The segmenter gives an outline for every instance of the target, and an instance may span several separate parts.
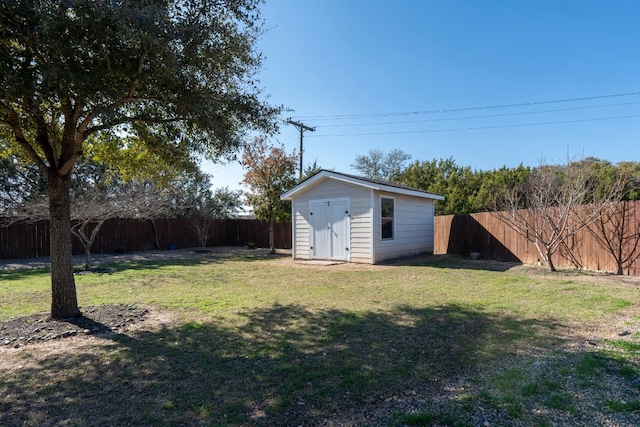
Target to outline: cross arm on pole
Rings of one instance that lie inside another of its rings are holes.
[[[299,130],[300,134],[300,150],[299,157],[300,155],[299,176],[300,181],[303,175],[303,135],[304,131],[316,131],[315,127],[311,127],[297,121],[294,121],[290,118],[285,122],[294,126]]]

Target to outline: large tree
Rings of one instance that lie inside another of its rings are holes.
[[[51,245],[52,319],[79,316],[71,255],[70,180],[75,163],[83,154],[87,139],[105,134],[113,137],[136,136],[145,148],[165,158],[177,157],[183,159],[199,154],[215,157],[236,151],[247,130],[273,131],[278,110],[263,102],[254,78],[262,59],[254,47],[261,30],[257,22],[259,0],[154,0],[150,1],[74,0],[4,1],[0,11],[0,79],[3,95],[0,101],[0,148],[12,146],[39,168],[47,179],[51,225]]]
[[[254,213],[258,218],[269,221],[269,237],[271,253],[275,253],[274,230],[274,222],[290,219],[290,202],[281,200],[280,195],[294,186],[298,181],[295,175],[297,161],[295,153],[287,154],[283,146],[271,146],[264,137],[257,137],[252,144],[245,145],[242,160],[242,165],[246,170],[243,182],[249,187],[249,191],[246,195],[246,202],[254,208]]]

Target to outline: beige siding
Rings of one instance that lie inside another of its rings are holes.
[[[295,241],[295,251],[294,258],[307,259],[310,257],[309,252],[309,221],[304,220],[305,214],[308,218],[308,205],[307,203],[306,212],[303,209],[302,211],[298,210],[295,211],[295,228],[296,232],[294,237]]]
[[[349,251],[351,262],[371,263],[371,219],[370,198],[371,190],[353,185],[332,180],[328,180],[310,189],[294,199],[295,225],[296,229],[294,258],[301,259],[310,259],[309,200],[341,198],[347,196],[350,200],[350,236],[351,242]]]
[[[351,198],[351,224],[350,228],[351,238],[351,262],[372,263],[371,255],[371,247],[372,243],[371,234],[371,214],[370,199],[371,190],[359,189],[358,193]]]
[[[394,194],[376,193],[374,200],[375,205],[374,210],[374,227],[375,261],[377,262],[387,259],[427,252],[434,252],[434,207],[433,200],[405,196]],[[395,202],[394,229],[394,238],[390,240],[381,240],[380,196],[393,198]]]

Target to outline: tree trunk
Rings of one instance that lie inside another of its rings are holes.
[[[552,254],[553,254],[547,246],[542,244],[537,238],[534,243],[540,257],[545,263],[551,272],[557,271],[555,267],[551,258]]]
[[[275,254],[275,250],[274,235],[274,224],[275,222],[273,218],[270,219],[269,230],[269,238],[270,252],[271,254]]]
[[[85,266],[84,270],[89,272],[90,268],[90,244],[81,233],[77,232],[72,229],[72,235],[75,235],[78,240],[80,241],[83,246],[85,255]]]
[[[78,229],[77,224],[70,229],[73,237],[74,236],[80,241],[83,246],[85,254],[85,271],[91,271],[91,249],[99,231],[106,220],[107,219],[97,220],[97,221],[90,233],[87,236],[87,229],[91,226],[89,221],[82,222]]]
[[[52,294],[51,319],[59,319],[77,317],[81,315],[78,305],[73,270],[70,210],[70,175],[62,177],[53,174],[48,176],[48,184],[50,219],[50,246]]]
[[[82,230],[82,226],[78,229],[72,225],[71,230],[72,236],[75,236],[80,242],[83,246],[85,253],[85,271],[89,271],[89,259],[87,256],[87,252],[91,250],[87,248],[87,241],[86,236]]]
[[[556,272],[557,270],[553,262],[552,258],[552,254],[547,251],[545,254],[545,260],[547,264],[550,271],[552,272]]]
[[[84,270],[88,272],[89,270],[90,272],[91,256],[90,244],[89,244],[85,246],[85,265]]]
[[[157,227],[157,225],[154,218],[148,218],[151,223],[153,228],[154,240],[155,249],[157,250],[161,249],[159,241],[159,235]]]

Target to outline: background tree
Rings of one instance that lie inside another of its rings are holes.
[[[102,136],[134,135],[146,149],[166,159],[184,159],[200,153],[212,158],[234,152],[240,145],[246,130],[273,132],[277,110],[262,101],[254,78],[261,61],[254,48],[260,29],[257,20],[259,0],[130,2],[63,0],[42,1],[18,0],[4,3],[0,11],[0,79],[3,95],[0,101],[0,148],[5,149],[10,146],[39,168],[47,180],[50,220],[52,301],[51,318],[79,317],[71,251],[70,183],[74,165],[83,154],[87,138]]]
[[[640,162],[624,161],[626,162],[621,162],[616,165],[616,169],[618,174],[625,177],[626,181],[626,189],[623,200],[640,200]]]
[[[487,171],[475,171],[468,167],[459,166],[453,158],[428,161],[416,161],[403,170],[398,183],[445,196],[445,201],[436,201],[435,210],[436,215],[463,214],[493,210],[496,204],[496,197],[506,188],[511,188],[522,183],[529,173],[529,169],[521,165],[516,169],[503,168]]]
[[[243,193],[239,190],[229,190],[228,187],[220,187],[215,189],[213,193],[211,209],[210,210],[214,218],[221,219],[232,219],[237,217],[242,208],[242,201]]]
[[[175,216],[188,219],[198,238],[199,243],[202,248],[206,247],[210,234],[212,225],[216,219],[235,218],[241,207],[242,192],[229,190],[226,186],[212,191],[211,176],[198,171],[197,173],[185,174],[171,186],[175,189],[176,200],[173,202],[176,208]]]
[[[313,163],[306,166],[303,172],[303,175],[301,180],[299,181],[303,181],[309,178],[323,170],[323,168],[317,164],[317,158]]]
[[[358,171],[364,176],[373,179],[386,181],[397,182],[405,164],[411,159],[410,155],[399,149],[394,149],[387,153],[377,149],[370,149],[366,155],[360,155],[356,157],[355,162],[350,166],[354,169]]]
[[[189,152],[175,152],[170,156],[164,156],[159,152],[150,150],[138,137],[131,135],[125,137],[102,134],[95,138],[90,139],[85,143],[86,148],[84,157],[108,170],[110,180],[117,180],[122,183],[133,183],[137,185],[152,189],[152,197],[159,197],[159,215],[149,215],[147,219],[151,222],[154,233],[154,249],[161,249],[156,219],[165,216],[166,204],[173,204],[172,213],[180,212],[177,194],[184,190],[181,186],[187,177],[202,175],[199,165]],[[73,180],[85,181],[82,171],[76,168],[74,172]],[[168,191],[170,186],[176,191]]]
[[[246,170],[243,181],[249,188],[250,192],[246,194],[246,203],[252,207],[257,218],[269,221],[269,237],[271,253],[275,253],[275,246],[273,233],[275,221],[289,220],[291,216],[290,202],[281,200],[280,195],[294,186],[298,181],[295,175],[297,160],[295,153],[287,154],[282,144],[278,147],[270,146],[264,137],[259,137],[254,139],[253,143],[245,145],[242,160],[242,165]]]
[[[470,210],[466,213],[478,212],[495,211],[498,203],[504,199],[505,191],[520,187],[526,182],[531,172],[531,168],[520,165],[515,168],[510,168],[504,167],[497,169],[486,171],[475,171],[477,186],[469,196],[469,202]]]
[[[102,165],[109,170],[111,175],[115,176],[123,182],[137,181],[142,182],[152,182],[161,188],[173,185],[187,175],[196,175],[201,173],[199,162],[188,152],[174,152],[169,155],[170,151],[162,153],[157,150],[152,150],[139,138],[133,135],[121,136],[115,136],[103,134],[98,137],[87,140],[85,144],[84,157]]]

